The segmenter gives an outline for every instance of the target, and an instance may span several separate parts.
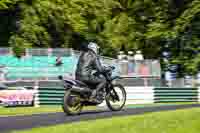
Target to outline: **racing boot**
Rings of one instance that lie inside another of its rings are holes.
[[[90,95],[90,100],[93,102],[99,103],[100,102],[97,98],[97,90],[95,90],[97,89],[93,90],[91,96]]]

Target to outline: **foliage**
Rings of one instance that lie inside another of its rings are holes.
[[[25,1],[23,0],[1,0],[0,3],[0,9],[3,10],[10,8],[16,4],[17,3],[21,1]]]
[[[145,58],[151,58],[162,59],[162,52],[166,50],[166,45],[169,45],[168,52],[170,52],[170,63],[180,66],[178,70],[182,77],[186,74],[196,74],[199,70],[200,58],[199,60],[200,25],[199,21],[200,9],[200,0],[142,0],[108,0],[110,1],[102,0],[20,0],[0,0],[0,15],[3,21],[0,24],[0,42],[9,43],[15,50],[17,55],[21,53],[26,47],[72,47],[78,50],[83,42],[96,41],[100,44],[104,55],[113,56],[125,45],[125,50],[131,50],[142,49]]]

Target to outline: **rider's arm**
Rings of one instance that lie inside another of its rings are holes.
[[[94,64],[97,70],[97,71],[101,73],[105,71],[104,68],[101,63],[98,57],[95,57]]]

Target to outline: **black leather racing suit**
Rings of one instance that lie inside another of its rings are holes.
[[[103,66],[101,64],[98,57],[97,57],[96,53],[91,50],[87,50],[83,52],[82,52],[79,58],[78,65],[77,63],[76,75],[76,79],[81,81],[87,84],[91,85],[95,85],[96,87],[96,92],[102,88],[105,87],[106,83],[106,79],[103,77],[96,76],[91,73],[94,71],[102,73],[105,70]]]

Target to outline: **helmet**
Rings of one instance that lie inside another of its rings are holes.
[[[94,42],[90,42],[88,45],[88,49],[90,49],[96,53],[97,55],[98,53],[98,51],[100,47],[95,43]]]

